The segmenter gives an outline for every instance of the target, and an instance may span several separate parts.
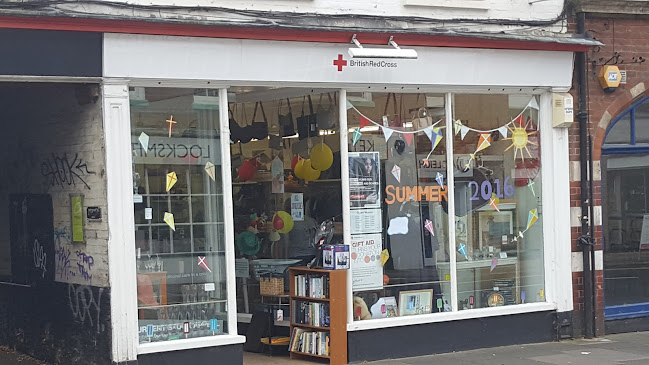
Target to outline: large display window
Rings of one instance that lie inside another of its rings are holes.
[[[221,168],[218,102],[217,90],[165,88],[135,88],[131,94],[131,123],[133,162],[133,195],[135,222],[139,339],[141,343],[220,335],[228,332],[227,310],[224,220]]]

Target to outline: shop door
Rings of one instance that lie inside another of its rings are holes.
[[[645,316],[649,316],[649,258],[649,99],[643,99],[619,116],[608,128],[602,150],[602,193],[603,215],[605,315],[605,320],[612,320]]]

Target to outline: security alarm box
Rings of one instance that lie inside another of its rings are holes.
[[[574,117],[573,98],[571,94],[565,93],[553,93],[552,95],[553,127],[566,128],[571,126],[574,121]]]

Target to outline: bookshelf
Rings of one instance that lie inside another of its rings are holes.
[[[335,270],[313,269],[302,267],[290,267],[289,271],[290,289],[290,324],[291,336],[289,346],[290,355],[291,359],[303,359],[314,358],[327,359],[331,365],[347,364],[347,333],[346,329],[347,313],[346,295],[347,277],[347,270]]]

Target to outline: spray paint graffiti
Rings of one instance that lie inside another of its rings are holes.
[[[34,266],[42,270],[42,277],[43,279],[47,270],[46,267],[46,253],[43,248],[40,244],[38,240],[36,239],[33,246],[33,256]]]
[[[58,187],[72,186],[76,187],[78,182],[83,184],[87,189],[91,189],[89,185],[85,180],[84,177],[96,174],[96,172],[89,170],[87,164],[75,152],[74,156],[71,160],[65,152],[62,156],[57,156],[53,152],[51,158],[46,158],[41,164],[41,174],[49,179],[50,186],[60,186]]]
[[[77,261],[77,265],[79,273],[83,279],[89,282],[92,280],[92,275],[90,272],[94,264],[94,260],[93,256],[87,255],[86,253],[76,250]]]
[[[69,305],[74,319],[84,325],[87,325],[93,328],[96,328],[97,333],[105,332],[105,324],[100,323],[101,309],[101,300],[104,288],[97,288],[97,296],[95,297],[92,287],[85,285],[68,284],[68,293]]]
[[[66,227],[54,229],[55,255],[55,272],[59,280],[66,281],[70,279],[70,276],[74,277],[76,274],[71,265],[70,261],[71,251],[66,246],[71,243],[70,235]]]

